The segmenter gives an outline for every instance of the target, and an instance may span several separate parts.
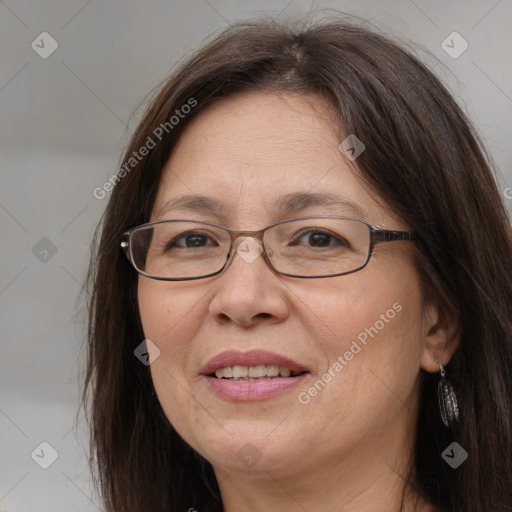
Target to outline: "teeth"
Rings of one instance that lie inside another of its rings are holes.
[[[233,377],[236,378],[247,377],[248,375],[248,368],[245,366],[240,366],[236,365],[234,366],[233,367]]]
[[[292,376],[291,370],[285,367],[281,367],[276,365],[259,365],[248,367],[239,365],[235,365],[231,367],[218,368],[215,372],[215,376],[220,379],[247,380],[254,380],[277,377],[288,377]],[[299,374],[295,373],[294,376]]]
[[[258,366],[253,366],[249,367],[248,376],[254,378],[259,377],[263,377],[267,376],[267,371],[265,366],[264,365],[260,365]]]
[[[266,369],[267,376],[272,377],[276,377],[278,376],[280,371],[279,366],[275,365],[268,365],[267,364]]]
[[[280,375],[283,377],[289,377],[291,375],[291,371],[287,368],[283,367],[280,367]]]

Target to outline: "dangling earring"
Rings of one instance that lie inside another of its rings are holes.
[[[456,423],[459,419],[459,410],[456,396],[452,386],[449,381],[445,377],[445,371],[444,367],[439,360],[436,360],[440,367],[440,379],[438,385],[438,395],[439,407],[442,420],[446,427],[454,429]]]

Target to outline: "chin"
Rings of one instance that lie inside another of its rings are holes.
[[[282,478],[296,474],[297,470],[296,464],[291,464],[290,457],[291,446],[287,449],[283,446],[277,451],[267,443],[265,446],[261,443],[256,444],[250,441],[242,442],[236,441],[229,445],[225,445],[214,451],[211,448],[202,454],[212,465],[216,470],[239,474],[254,478],[263,477],[268,478],[269,473],[273,476]]]

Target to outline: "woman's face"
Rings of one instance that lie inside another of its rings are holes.
[[[150,368],[156,392],[167,418],[180,435],[220,472],[267,473],[277,477],[330,468],[342,462],[347,471],[376,458],[393,465],[403,453],[414,427],[420,364],[432,371],[425,349],[432,320],[424,308],[410,242],[379,243],[368,265],[358,272],[338,277],[315,279],[288,278],[273,271],[261,257],[247,258],[237,251],[229,267],[218,276],[194,281],[168,282],[139,277],[138,298],[145,336],[161,350]],[[319,96],[245,93],[215,103],[189,124],[164,170],[150,221],[169,219],[191,219],[214,222],[236,230],[259,230],[280,220],[315,215],[337,215],[362,219],[386,229],[409,229],[357,178],[339,149],[340,140],[329,117],[330,106]],[[208,376],[216,367],[239,366],[293,366],[305,372],[300,376],[242,382]],[[336,194],[341,204],[329,204],[325,201],[296,202],[294,210],[285,212],[278,209],[281,197],[296,194]],[[169,208],[168,202],[184,195],[206,196],[220,205],[217,211],[202,209],[199,201],[187,206]]]

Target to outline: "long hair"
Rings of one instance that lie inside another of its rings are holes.
[[[406,479],[438,507],[455,512],[512,512],[512,236],[510,224],[487,157],[476,132],[442,83],[415,57],[375,31],[339,19],[286,24],[269,21],[239,23],[223,31],[177,68],[153,100],[131,139],[93,246],[88,281],[89,318],[87,371],[82,398],[89,415],[93,474],[107,512],[167,512],[174,510],[222,511],[222,502],[211,464],[192,449],[173,429],[154,394],[149,368],[134,357],[134,350],[144,339],[137,302],[137,275],[119,248],[126,229],[149,221],[162,170],[186,125],[211,103],[243,91],[320,94],[330,100],[340,135],[355,134],[367,147],[357,160],[358,179],[386,201],[421,238],[414,248],[425,297],[433,298],[459,319],[462,343],[446,369],[459,401],[461,417],[454,433],[446,430],[439,417],[436,394],[437,376],[421,371],[419,412],[415,436],[414,469]],[[440,454],[454,440],[468,453],[468,460],[455,470],[448,466]]]

